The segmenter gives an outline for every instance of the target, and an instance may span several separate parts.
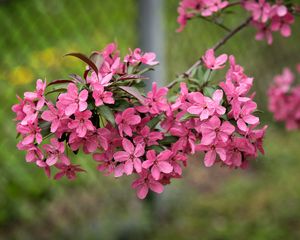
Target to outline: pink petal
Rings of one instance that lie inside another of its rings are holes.
[[[132,174],[133,170],[133,162],[131,161],[126,161],[124,165],[124,172],[128,175]]]
[[[119,164],[119,165],[115,167],[114,172],[114,176],[117,177],[121,177],[123,175],[124,171],[124,164]]]
[[[48,166],[50,166],[54,165],[57,161],[57,159],[58,161],[57,156],[53,155],[51,156],[48,158],[47,158],[46,162]]]
[[[231,135],[235,130],[235,128],[232,124],[227,121],[225,123],[224,121],[221,127],[220,126],[220,131],[223,131],[221,132],[228,134],[226,135]]]
[[[113,156],[116,161],[121,162],[126,161],[128,160],[130,156],[127,152],[123,151],[121,151],[114,153],[114,154]]]
[[[164,161],[159,161],[157,164],[157,165],[159,168],[161,172],[166,173],[171,173],[173,169],[173,167],[168,162]]]
[[[210,145],[214,141],[216,137],[216,132],[214,131],[210,131],[212,132],[203,133],[201,141],[201,144],[206,145]]]
[[[68,117],[69,116],[75,113],[78,108],[78,104],[77,103],[73,103],[69,105],[68,105],[65,110],[65,113]]]
[[[149,190],[147,185],[145,184],[142,185],[142,186],[137,189],[137,195],[139,199],[144,199],[147,195]]]
[[[204,161],[204,163],[206,167],[210,167],[214,164],[216,157],[216,151],[211,150],[209,151],[205,154]]]
[[[158,193],[162,193],[164,189],[163,185],[159,182],[155,181],[150,181],[149,186],[152,191]]]
[[[160,171],[158,167],[159,166],[153,165],[151,169],[151,173],[153,177],[155,180],[159,180],[160,176]]]
[[[238,118],[237,124],[239,129],[243,131],[247,131],[248,129],[248,128],[245,122],[243,121],[245,120],[239,119]]]
[[[187,111],[191,114],[195,114],[196,115],[200,114],[203,110],[204,109],[198,106],[192,106],[188,108]]]
[[[131,141],[125,138],[122,140],[122,145],[124,149],[127,153],[132,154],[134,153],[134,146]]]
[[[288,24],[284,24],[281,28],[281,31],[280,31],[282,35],[282,36],[287,37],[289,37],[291,34],[291,28]]]
[[[85,89],[81,91],[78,98],[79,98],[79,100],[83,102],[87,100],[88,96],[88,91]]]
[[[142,164],[140,159],[138,158],[134,158],[133,162],[134,166],[135,169],[137,173],[140,173],[142,170]]]
[[[215,64],[219,66],[223,65],[227,60],[228,58],[227,54],[224,54],[220,55],[220,56],[216,58],[216,60]]]
[[[243,119],[246,123],[251,124],[257,124],[259,122],[259,118],[255,116],[251,115],[246,115],[248,116],[244,116]]]
[[[140,156],[144,155],[145,152],[144,147],[142,144],[137,144],[136,148],[135,149],[134,154],[136,157],[140,157]]]
[[[150,160],[147,160],[143,162],[142,165],[143,168],[147,169],[152,166],[154,162]]]
[[[222,101],[223,95],[223,91],[219,89],[217,90],[213,93],[213,97],[212,97],[215,102],[220,103],[221,99]]]
[[[36,137],[32,134],[29,135],[22,140],[22,144],[27,145],[34,142],[34,137]]]
[[[208,118],[210,114],[209,110],[208,109],[205,109],[201,112],[200,116],[200,120],[204,120]]]

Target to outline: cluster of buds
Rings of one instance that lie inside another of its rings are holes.
[[[217,0],[182,0],[179,5],[178,10],[179,15],[177,21],[180,25],[178,31],[182,31],[188,20],[197,17],[203,17],[212,22],[221,25],[222,20],[221,15],[226,13],[225,9],[238,5],[251,14],[251,24],[257,29],[256,40],[266,40],[268,44],[272,44],[273,38],[272,32],[279,32],[284,37],[289,37],[291,34],[291,26],[294,22],[294,18],[293,14],[299,11],[297,6],[290,3],[286,4],[282,1],[276,1],[276,2],[264,0],[242,0],[238,2],[233,2],[231,3],[227,1]]]
[[[142,93],[144,79],[143,74],[157,64],[154,53],[142,53],[139,48],[132,51],[122,59],[115,44],[109,44],[103,51],[93,53],[90,57],[77,53],[68,54],[79,58],[88,64],[83,76],[73,75],[71,80],[56,80],[47,84],[41,80],[37,81],[35,92],[26,92],[23,99],[19,97],[19,103],[13,106],[12,110],[16,113],[17,131],[21,138],[17,148],[26,151],[26,161],[32,163],[43,169],[50,178],[55,170],[54,178],[59,179],[64,176],[73,180],[77,173],[85,171],[71,156],[81,150],[86,154],[92,154],[94,160],[98,163],[97,169],[107,175],[118,177],[135,174],[136,178],[132,184],[140,199],[144,199],[150,190],[160,194],[172,178],[180,178],[190,156],[198,152],[204,154],[204,164],[208,167],[218,164],[232,168],[246,168],[249,160],[257,158],[258,151],[263,152],[262,143],[266,127],[258,129],[259,119],[255,114],[257,106],[249,92],[252,86],[253,79],[246,76],[242,67],[236,63],[233,56],[229,57],[229,68],[226,73],[225,81],[213,86],[211,79],[215,71],[222,71],[228,61],[226,53],[216,58],[212,49],[208,50],[202,58],[202,64],[180,82],[180,93],[172,95],[170,89],[166,87],[158,88],[154,82],[151,91],[146,94]],[[60,86],[53,90],[47,89],[51,86]]]
[[[270,87],[268,91],[269,105],[269,111],[273,113],[276,121],[286,122],[285,123],[287,130],[300,129],[300,86],[294,84],[295,76],[289,68],[285,68],[282,74],[274,77],[274,81]],[[300,64],[297,65],[297,70],[300,75]]]

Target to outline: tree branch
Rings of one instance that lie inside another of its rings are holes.
[[[248,17],[247,19],[234,29],[230,32],[222,39],[212,47],[215,50],[219,49],[222,46],[231,38],[239,32],[249,24],[252,18],[253,17]],[[178,76],[174,81],[170,82],[167,86],[167,88],[171,88],[180,80],[178,79],[189,77],[191,73],[196,67],[200,66],[202,61],[201,58],[193,64],[188,70]]]

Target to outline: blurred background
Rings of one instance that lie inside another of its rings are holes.
[[[69,73],[81,74],[84,65],[75,59],[62,57],[66,52],[88,52],[101,49],[109,42],[116,41],[124,55],[128,49],[146,45],[141,34],[150,34],[140,23],[146,17],[141,12],[141,1],[133,0],[25,0],[0,0],[0,7],[0,90],[0,150],[0,239],[182,239],[300,239],[300,186],[299,182],[300,160],[300,132],[285,132],[283,125],[273,123],[272,117],[266,110],[266,90],[274,75],[280,73],[285,66],[293,67],[299,60],[300,43],[299,18],[294,25],[292,37],[285,39],[276,35],[273,46],[254,40],[255,29],[249,28],[244,30],[228,42],[218,53],[224,52],[235,55],[238,63],[245,66],[246,73],[255,78],[256,99],[262,112],[262,122],[269,125],[265,145],[266,155],[257,159],[247,171],[231,170],[219,167],[205,168],[201,158],[192,159],[181,180],[174,180],[164,193],[144,201],[138,200],[130,186],[132,178],[115,179],[111,177],[105,177],[95,169],[96,164],[90,156],[79,156],[77,160],[87,171],[72,182],[64,179],[60,181],[48,180],[40,169],[25,162],[25,154],[16,150],[15,126],[10,108],[16,101],[16,94],[20,95],[26,90],[33,89],[37,78],[45,78],[49,81],[56,78],[66,78]],[[190,22],[182,33],[175,32],[178,26],[176,22],[178,0],[164,0],[161,9],[160,36],[163,40],[159,57],[163,61],[166,71],[162,74],[164,82],[171,81],[179,73],[183,72],[200,56],[226,33],[210,23],[194,20]],[[236,26],[243,17],[243,12],[236,17],[229,16],[226,20],[229,26]]]

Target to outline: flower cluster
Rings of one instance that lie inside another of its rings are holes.
[[[258,151],[264,152],[262,144],[266,127],[257,130],[259,119],[255,114],[257,107],[252,95],[247,95],[252,86],[253,79],[246,76],[242,67],[236,63],[233,56],[229,57],[229,68],[226,73],[226,80],[217,86],[211,85],[210,80],[213,72],[225,68],[228,58],[226,53],[216,58],[212,49],[208,50],[202,58],[203,64],[194,72],[195,76],[181,81],[179,93],[175,96],[175,102],[168,98],[169,88],[158,88],[154,82],[151,91],[144,95],[141,88],[145,79],[142,74],[157,64],[154,53],[142,53],[140,49],[136,49],[121,59],[115,44],[109,44],[103,51],[93,53],[90,58],[78,53],[68,54],[82,59],[88,66],[82,77],[73,74],[71,80],[57,80],[47,84],[38,79],[35,92],[26,92],[23,99],[19,97],[19,103],[13,106],[12,110],[16,113],[17,131],[21,137],[18,148],[26,151],[26,161],[32,163],[45,170],[47,175],[51,178],[51,172],[55,170],[55,180],[65,176],[69,179],[74,179],[77,173],[85,171],[79,164],[75,164],[70,155],[75,154],[81,149],[86,154],[92,154],[94,159],[98,164],[97,169],[107,175],[118,177],[135,174],[136,178],[132,184],[140,199],[144,199],[150,190],[160,194],[164,190],[164,185],[169,184],[171,179],[181,177],[183,168],[187,165],[189,155],[199,152],[204,154],[204,164],[208,167],[218,163],[231,168],[245,168],[249,160],[257,157]],[[58,92],[58,96],[52,102],[48,96]],[[48,86],[64,85],[49,92]]]
[[[188,20],[197,17],[204,17],[210,21],[220,25],[220,17],[221,11],[233,6],[238,5],[251,14],[252,25],[257,29],[256,40],[265,40],[271,45],[273,40],[272,32],[279,32],[284,37],[289,37],[291,34],[291,26],[294,22],[293,12],[298,11],[296,6],[290,5],[285,5],[282,1],[278,1],[275,3],[265,0],[243,0],[239,2],[235,2],[231,3],[227,1],[217,0],[182,0],[179,5],[178,10],[179,15],[177,21],[181,27],[176,31],[182,31],[186,25]]]
[[[256,40],[266,40],[268,44],[272,44],[273,40],[272,32],[279,32],[284,37],[289,37],[291,34],[291,26],[294,22],[294,17],[292,13],[288,9],[285,5],[279,2],[274,4],[270,3],[265,0],[253,1],[255,0],[247,0],[243,2],[243,6],[246,10],[250,12],[252,16],[252,25],[257,29]]]
[[[177,21],[180,25],[180,27],[176,30],[179,32],[183,30],[186,25],[188,20],[200,15],[200,16],[205,17],[209,17],[223,9],[228,5],[228,1],[218,0],[182,0],[179,5],[178,10],[179,17],[178,15]]]
[[[285,68],[282,74],[274,77],[274,81],[268,90],[269,106],[269,111],[273,113],[276,121],[286,122],[285,123],[287,130],[300,129],[300,85],[294,85],[295,76],[289,68]],[[297,68],[298,73],[300,73],[300,65],[298,65]]]

